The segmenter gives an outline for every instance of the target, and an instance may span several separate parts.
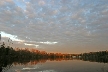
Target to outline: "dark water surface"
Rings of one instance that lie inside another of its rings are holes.
[[[33,60],[35,61],[25,62],[26,63],[22,62],[22,63],[14,62],[11,64],[7,64],[6,66],[2,67],[1,66],[2,72],[108,72],[108,63],[98,62],[94,62],[79,60],[51,60],[53,61],[49,60]],[[5,62],[4,66],[6,64]]]

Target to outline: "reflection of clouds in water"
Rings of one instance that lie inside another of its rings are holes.
[[[58,72],[54,70],[45,70],[43,71],[38,71],[41,72]]]
[[[36,68],[32,68],[26,67],[28,68],[24,68],[21,70],[27,70],[38,69]]]
[[[15,72],[22,72],[19,70],[15,70]]]
[[[22,71],[34,71],[35,69],[35,72],[56,72],[58,71],[52,70],[40,70],[39,67],[32,68],[28,67],[24,68],[23,67]],[[19,71],[18,69],[17,71]]]
[[[40,70],[36,68],[31,68],[27,67],[29,68],[24,68],[21,70],[26,71],[32,71],[33,72],[35,69],[35,72],[58,72],[54,70]],[[17,71],[19,71],[18,69]]]
[[[30,71],[35,72],[33,71],[38,72],[58,72],[54,70],[42,70],[38,69],[41,67],[37,66],[34,66],[36,67],[28,67],[22,68],[21,72],[22,71]],[[18,69],[17,71],[19,71]]]
[[[68,60],[64,61],[66,60],[60,62],[56,61],[49,61],[43,64],[42,62],[42,64],[40,63],[32,65],[34,64],[31,65],[30,63],[28,64],[23,63],[25,64],[18,64],[14,65],[10,68],[8,68],[10,69],[3,72],[108,72],[108,63],[102,62],[95,62],[94,60],[96,59],[93,59],[93,62],[91,59],[89,63],[89,61],[75,60]]]

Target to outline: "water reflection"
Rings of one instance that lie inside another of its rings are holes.
[[[13,61],[9,59],[5,58],[0,58],[0,72],[4,71],[2,70],[5,69],[3,70],[9,69],[12,65]]]
[[[101,63],[101,64],[104,64],[101,68],[100,72],[108,72],[108,69],[107,68],[105,68],[105,64],[107,64],[108,65],[108,59],[102,59],[102,58],[101,59],[95,59],[95,58],[86,58],[86,57],[85,58],[47,58],[47,59],[42,58],[42,59],[37,59],[37,60],[32,59],[32,60],[23,60],[23,59],[19,59],[19,60],[11,60],[6,58],[2,58],[0,59],[0,72],[12,72],[12,71],[9,71],[11,69],[12,70],[13,69],[13,72],[27,72],[28,71],[28,72],[65,72],[61,70],[61,71],[59,71],[59,68],[66,69],[66,70],[69,70],[68,68],[70,67],[73,67],[73,69],[75,71],[74,69],[78,70],[76,68],[78,68],[79,64],[83,65],[83,64],[86,64],[86,61],[87,63],[94,63],[94,66],[96,62],[98,64],[99,63],[100,64]],[[52,65],[50,65],[51,63],[49,63],[49,65],[47,65],[48,64],[48,62],[52,62]],[[51,69],[56,67],[57,70]],[[63,65],[63,66],[59,66],[58,64],[60,63],[61,65]],[[43,68],[48,67],[47,70]],[[65,66],[67,64],[69,67]],[[52,68],[50,68],[50,66],[53,66]],[[40,69],[40,65],[42,69]],[[68,62],[70,62],[69,65]],[[78,63],[78,62],[81,62],[81,63]],[[45,66],[42,68],[42,66]],[[14,68],[14,67],[17,67],[17,68]],[[98,69],[97,72],[99,72]],[[43,65],[45,64],[46,66]],[[74,64],[76,65],[75,67]],[[59,67],[58,69],[57,66]],[[79,68],[81,68],[81,66]],[[17,69],[20,68],[20,69]],[[69,72],[69,71],[66,71]],[[55,65],[57,65],[55,66]],[[71,66],[71,65],[73,65]],[[87,67],[85,66],[85,67]],[[83,69],[83,70],[85,70]],[[82,62],[81,61],[82,61]],[[88,61],[89,61],[89,62]],[[75,63],[74,63],[75,62]],[[84,62],[84,63],[83,63]],[[65,63],[65,64],[64,63]],[[71,63],[72,63],[72,64]],[[64,65],[63,64],[64,64]],[[71,64],[71,65],[70,65]],[[78,65],[77,65],[78,64]],[[32,67],[33,66],[33,67]],[[34,66],[35,66],[35,67]],[[49,67],[48,67],[49,66]],[[14,69],[13,68],[14,68]],[[49,68],[49,69],[48,69]],[[71,69],[71,68],[70,69]],[[42,69],[43,69],[43,70]],[[71,71],[70,71],[71,72]],[[81,72],[81,71],[80,71]],[[83,72],[83,71],[82,72]]]

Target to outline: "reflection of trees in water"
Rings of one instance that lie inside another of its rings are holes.
[[[108,60],[103,59],[91,58],[84,58],[86,57],[82,58],[71,58],[73,57],[63,58],[64,57],[60,58],[45,58],[33,59],[29,60],[31,59],[26,60],[28,59],[21,59],[23,58],[17,59],[4,58],[6,57],[0,59],[0,72],[8,70],[11,66],[12,68],[12,65],[35,65],[39,63],[45,63],[47,60],[52,61],[56,61],[69,60],[80,60],[94,62],[107,63],[108,63]],[[104,72],[108,72],[108,70],[104,70],[104,66],[101,70]]]
[[[4,41],[3,43],[0,47],[0,71],[2,71],[4,67],[5,68],[9,68],[8,65],[11,66],[12,63],[14,62],[15,65],[20,64],[22,65],[30,63],[31,64],[44,63],[48,60],[52,61],[56,60],[54,61],[70,60],[75,60],[73,59],[80,60],[94,62],[108,63],[108,51],[93,52],[80,54],[69,54],[53,53],[48,53],[44,51],[40,51],[35,49],[27,49],[29,48],[22,49],[18,48],[14,49],[12,47],[8,46],[6,48]],[[9,44],[10,46],[10,43],[8,40]]]
[[[105,63],[108,63],[108,59],[104,58],[91,58],[86,57],[78,59],[80,60],[93,62]]]
[[[11,67],[13,62],[11,61],[13,60],[9,60],[11,59],[1,57],[0,60],[0,72],[3,72],[7,70]]]
[[[4,66],[2,72],[4,72],[11,68],[13,65],[7,65],[5,68]]]
[[[81,54],[81,56],[82,60],[86,61],[87,59],[87,61],[98,62],[108,63],[108,51],[101,51],[97,52],[93,52],[85,53]]]
[[[104,66],[101,68],[102,72],[108,72],[108,68],[106,66],[107,63],[104,63]]]

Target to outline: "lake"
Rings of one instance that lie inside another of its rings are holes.
[[[74,59],[70,60],[63,60],[59,59],[55,60],[46,60],[42,59],[44,60],[32,60],[29,62],[21,62],[23,63],[13,62],[12,64],[8,64],[3,67],[2,68],[2,72],[108,72],[108,63],[92,61],[86,61]]]

